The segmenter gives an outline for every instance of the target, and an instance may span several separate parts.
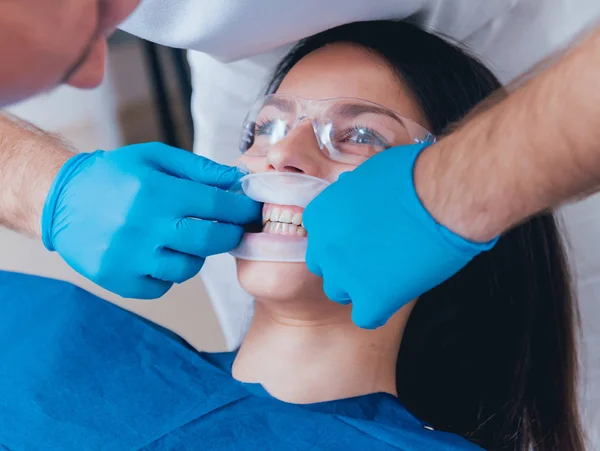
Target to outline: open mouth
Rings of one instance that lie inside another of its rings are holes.
[[[280,172],[265,172],[246,175],[241,180],[242,192],[252,200],[263,203],[262,219],[245,227],[245,232],[239,244],[229,253],[239,260],[286,263],[304,263],[308,245],[307,232],[303,223],[304,208],[324,189],[331,184],[328,181],[303,174]]]
[[[274,262],[304,262],[307,248],[307,232],[302,223],[303,208],[295,206],[265,203],[262,214],[262,223],[256,223],[246,226],[244,235],[239,245],[230,252],[234,257],[243,260],[248,260]]]
[[[295,206],[288,206],[265,203],[263,208],[262,215],[262,232],[274,235],[306,237],[307,232],[303,225],[302,218],[303,208]]]

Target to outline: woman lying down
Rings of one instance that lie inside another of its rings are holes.
[[[351,307],[330,302],[323,293],[322,280],[311,274],[304,264],[238,260],[238,277],[243,287],[256,298],[255,315],[246,338],[238,352],[216,354],[198,353],[168,332],[68,284],[23,275],[3,273],[0,324],[0,448],[10,450],[299,450],[569,450],[583,450],[576,400],[576,308],[571,296],[563,251],[552,215],[542,214],[508,232],[491,252],[481,255],[450,280],[402,308],[384,326],[372,331],[357,328],[351,321]],[[304,40],[283,59],[269,85],[268,96],[258,101],[262,106],[304,109],[310,101],[310,117],[285,128],[267,116],[255,121],[239,161],[253,172],[274,171],[293,172],[331,180],[385,148],[412,143],[417,130],[439,134],[500,85],[482,64],[443,40],[404,23],[374,22],[346,25]],[[267,233],[305,234],[300,222],[284,211],[280,222],[266,206]],[[327,137],[332,145],[320,147],[314,117],[324,114],[333,121],[344,118],[348,126]],[[367,221],[386,221],[385,211]]]

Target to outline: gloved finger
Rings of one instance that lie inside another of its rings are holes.
[[[169,146],[161,143],[152,143],[156,146],[163,147],[152,153],[152,160],[157,166],[170,175],[222,189],[228,189],[237,182],[244,174],[235,167],[228,166],[217,163],[204,157],[199,156],[187,151]]]
[[[150,267],[146,274],[154,279],[176,283],[181,283],[195,276],[200,270],[204,263],[204,259],[199,257],[178,252],[168,249],[161,249],[160,254],[151,260]]]
[[[184,218],[178,221],[174,230],[172,236],[168,237],[164,247],[180,252],[200,257],[204,257],[229,252],[238,245],[241,240],[244,231],[242,227],[230,224],[208,221],[192,218]]]
[[[339,197],[335,194],[339,192],[339,183],[341,178],[346,176],[352,172],[343,172],[334,183],[328,186],[313,199],[309,203],[306,207],[303,213],[303,223],[307,231],[313,227],[323,223],[322,219],[324,215],[335,209],[331,207],[339,205]]]
[[[307,250],[305,256],[305,262],[309,271],[319,277],[323,277],[323,272],[318,260],[316,257],[317,253],[315,251],[315,246],[314,242],[309,238],[307,242]]]
[[[193,217],[206,220],[210,220],[233,224],[242,225],[261,220],[261,205],[244,195],[227,191],[214,187],[193,182],[187,180],[175,179],[171,177],[169,182],[164,184],[168,187],[168,195],[181,217]]]
[[[308,231],[312,226],[313,222],[313,218],[317,218],[319,213],[315,210],[318,210],[318,202],[319,196],[323,196],[323,192],[319,193],[306,207],[303,212],[302,216],[303,224],[304,228]]]
[[[375,329],[384,325],[395,312],[389,309],[389,303],[375,303],[371,302],[371,299],[358,295],[354,295],[352,310],[352,320],[358,327],[366,329]]]
[[[317,263],[316,259],[312,258],[307,251],[307,256],[306,254],[305,262],[309,271],[319,277],[323,277],[323,273],[321,268],[319,264]]]
[[[338,285],[339,277],[337,278],[332,274],[327,273],[329,272],[324,272],[323,277],[323,288],[326,295],[329,299],[335,302],[345,305],[349,304],[351,301],[349,294],[342,287]]]
[[[147,277],[142,277],[132,283],[126,284],[126,288],[122,288],[113,292],[125,298],[150,300],[151,299],[157,299],[163,296],[172,286],[174,283],[156,279],[146,276]]]

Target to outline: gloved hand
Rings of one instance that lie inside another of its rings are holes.
[[[42,238],[47,249],[57,251],[66,262],[81,274],[101,286],[124,297],[153,299],[161,296],[175,283],[180,283],[196,275],[201,268],[206,256],[231,251],[241,240],[244,224],[260,219],[260,205],[243,195],[225,191],[237,182],[242,175],[238,170],[160,143],[149,143],[129,146],[116,150],[79,154],[68,160],[58,173],[47,196],[42,215]]]
[[[496,240],[482,244],[467,241],[436,222],[421,204],[413,185],[413,168],[418,155],[426,144],[415,144],[389,149],[369,159],[353,171],[342,174],[338,181],[327,188],[308,205],[303,214],[304,225],[308,233],[307,265],[310,271],[323,278],[325,294],[332,300],[344,304],[352,302],[352,318],[355,324],[364,328],[380,327],[402,306],[451,277],[479,253],[492,247]]]

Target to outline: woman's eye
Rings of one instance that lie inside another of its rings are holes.
[[[352,142],[359,144],[375,144],[377,143],[377,139],[370,133],[366,131],[362,130],[360,130],[360,131],[356,133],[351,137],[350,137],[349,141]]]
[[[269,135],[272,133],[273,129],[273,122],[272,120],[269,120],[265,121],[257,122],[255,126],[255,135]]]
[[[261,136],[268,137],[270,143],[274,144],[281,139],[287,135],[288,129],[288,125],[287,121],[280,119],[266,119],[257,121],[255,128],[255,136],[259,137]]]
[[[354,144],[364,145],[387,148],[391,145],[382,137],[376,132],[366,127],[354,126],[344,134],[341,140],[343,142]]]

